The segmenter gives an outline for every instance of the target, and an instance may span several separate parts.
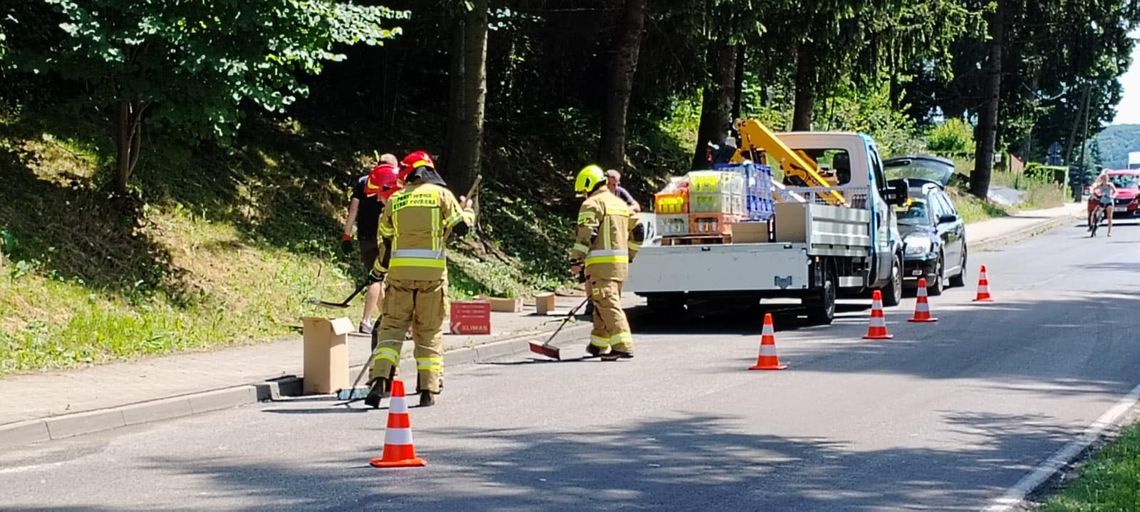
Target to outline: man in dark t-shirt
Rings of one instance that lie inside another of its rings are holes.
[[[607,185],[610,191],[628,204],[633,212],[641,212],[640,206],[638,203],[627,190],[620,186],[621,175],[617,170],[611,169],[606,171]]]
[[[355,223],[358,244],[365,275],[370,272],[381,251],[377,236],[379,220],[384,206],[384,202],[394,191],[394,178],[398,162],[395,156],[391,154],[381,155],[380,162],[370,174],[359,177],[353,186],[351,199],[342,237],[342,249],[349,254],[352,249],[352,231]],[[359,331],[363,334],[371,334],[373,327],[373,315],[383,295],[383,283],[373,283],[366,292],[364,309]],[[382,177],[389,174],[393,177],[393,186],[390,190],[381,185]]]

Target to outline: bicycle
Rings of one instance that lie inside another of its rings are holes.
[[[1100,224],[1106,217],[1106,205],[1098,203],[1093,213],[1091,226],[1089,227],[1090,237],[1095,237],[1098,228]]]

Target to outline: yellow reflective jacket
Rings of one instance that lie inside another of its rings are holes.
[[[475,223],[473,210],[462,210],[454,195],[446,188],[430,183],[416,183],[394,193],[385,207],[380,220],[378,234],[386,241],[390,240],[390,251],[386,270],[382,259],[378,257],[375,269],[382,272],[387,270],[390,279],[421,280],[441,280],[446,278],[446,236],[461,223],[471,226]]]
[[[628,275],[628,265],[636,253],[638,246],[631,243],[630,234],[636,224],[633,214],[625,202],[604,187],[589,195],[581,206],[575,231],[575,243],[570,253],[570,260],[585,262],[587,276],[602,279],[623,281]]]

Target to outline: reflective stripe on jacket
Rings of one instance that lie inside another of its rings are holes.
[[[571,261],[584,261],[587,275],[601,279],[624,280],[628,274],[628,265],[630,258],[629,238],[632,213],[627,204],[604,187],[589,196],[581,206],[575,231],[575,243],[570,254]]]
[[[393,279],[420,280],[440,280],[446,278],[446,236],[457,224],[464,223],[470,226],[474,224],[474,213],[470,210],[463,210],[452,193],[444,187],[429,183],[419,183],[408,186],[392,195],[382,214],[378,231],[381,237],[391,240],[391,256],[388,262],[388,276]]]

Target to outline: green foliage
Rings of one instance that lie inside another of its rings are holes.
[[[1068,484],[1060,494],[1048,500],[1043,510],[1047,512],[1076,512],[1140,510],[1140,423],[1126,429],[1121,437],[1092,457],[1091,461],[1080,469],[1078,478]]]
[[[63,21],[59,26],[66,35],[56,47],[21,56],[22,69],[52,72],[86,86],[86,94],[75,99],[86,107],[98,107],[119,123],[121,106],[126,105],[139,124],[145,119],[151,127],[182,135],[189,140],[232,135],[241,117],[243,101],[272,112],[281,112],[309,90],[298,78],[299,73],[319,74],[327,61],[343,61],[344,55],[334,51],[335,45],[361,43],[376,45],[399,34],[401,29],[382,26],[391,19],[404,19],[409,16],[383,7],[367,7],[325,0],[268,0],[253,2],[218,2],[207,0],[189,0],[173,4],[163,0],[44,0],[56,8]],[[119,140],[120,154],[129,140]]]
[[[939,154],[968,153],[974,150],[973,128],[960,119],[952,118],[934,127],[926,135],[926,146],[928,150]]]
[[[843,91],[843,94],[830,99],[821,106],[823,113],[817,116],[817,124],[826,130],[852,131],[866,133],[872,136],[885,156],[896,155],[916,152],[922,148],[922,141],[917,137],[915,123],[903,114],[891,108],[889,97],[889,92],[884,85],[876,89]]]

